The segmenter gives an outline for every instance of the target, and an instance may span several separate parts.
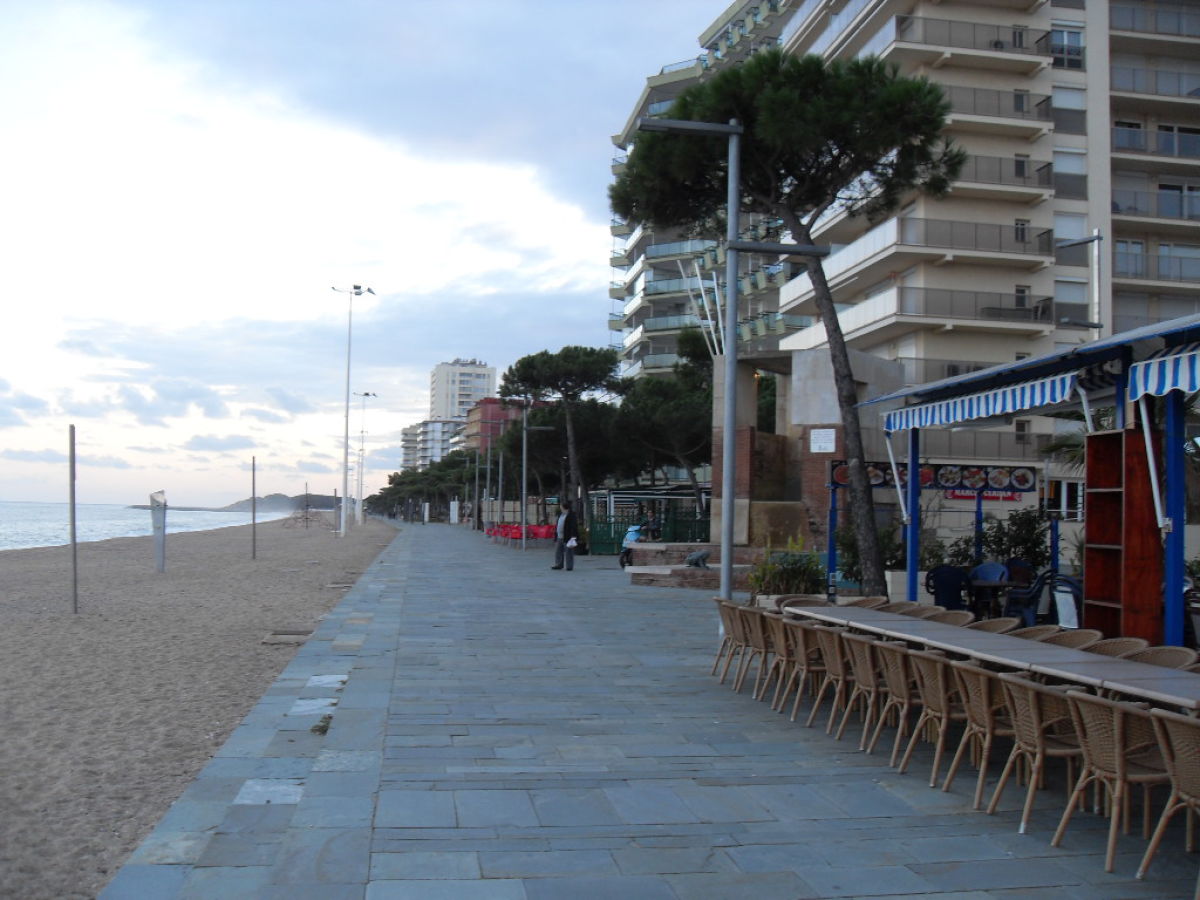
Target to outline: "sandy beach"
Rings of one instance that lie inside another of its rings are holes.
[[[294,655],[295,644],[263,643],[271,632],[310,630],[396,534],[391,525],[371,521],[340,540],[327,527],[290,527],[285,519],[258,525],[257,560],[250,559],[250,526],[169,536],[166,573],[155,573],[152,537],[125,538],[79,545],[79,614],[72,614],[69,547],[0,551],[0,670],[4,725],[0,750],[0,896],[30,900],[95,897]]]

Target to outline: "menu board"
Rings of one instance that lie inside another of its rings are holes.
[[[1036,470],[1026,466],[987,466],[944,464],[927,464],[920,467],[920,484],[922,489],[953,491],[951,496],[958,497],[964,492],[1006,492],[1027,493],[1037,490]],[[904,463],[897,464],[894,469],[889,462],[868,462],[867,467],[868,480],[873,488],[908,484],[908,466]],[[849,483],[849,467],[843,459],[831,462],[831,479],[834,484],[843,486]]]

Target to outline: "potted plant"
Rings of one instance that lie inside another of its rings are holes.
[[[773,551],[768,547],[763,559],[756,563],[748,578],[753,603],[758,603],[761,597],[799,594],[816,595],[824,598],[827,584],[825,567],[813,550],[804,550],[801,544],[789,540],[787,548],[781,551]]]

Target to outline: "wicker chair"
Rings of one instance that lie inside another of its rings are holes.
[[[947,610],[927,617],[929,620],[958,626],[965,626],[975,622],[975,617],[973,613],[967,610]]]
[[[877,609],[888,604],[888,599],[884,596],[866,596],[849,601],[841,605],[873,609]]]
[[[1094,644],[1103,639],[1103,633],[1095,629],[1067,629],[1040,639],[1042,643],[1084,650],[1088,649]]]
[[[1039,641],[1051,635],[1059,633],[1062,629],[1058,625],[1052,624],[1044,624],[1017,629],[1006,633],[1010,636],[1023,638],[1031,640]]]
[[[1145,649],[1126,654],[1121,658],[1174,669],[1184,669],[1197,663],[1200,659],[1200,655],[1194,649],[1178,646],[1165,645],[1161,646],[1152,646]]]
[[[853,682],[836,736],[840,740],[844,733],[849,717],[857,702],[864,704],[863,731],[859,745],[859,750],[864,750],[880,707],[880,699],[886,692],[886,684],[883,679],[881,665],[878,660],[873,639],[864,635],[844,631],[841,636],[853,677]]]
[[[1028,763],[1028,786],[1018,832],[1024,835],[1033,808],[1035,795],[1042,782],[1047,759],[1060,758],[1067,760],[1069,782],[1073,780],[1073,761],[1083,755],[1073,728],[1065,689],[1037,683],[1019,675],[999,673],[1014,731],[1014,743],[987,809],[989,815],[994,813],[1018,761],[1023,760]]]
[[[836,717],[845,707],[849,692],[852,676],[841,639],[841,629],[815,624],[812,629],[815,634],[820,652],[825,665],[825,676],[815,698],[805,727],[811,727],[827,691],[832,687],[832,703],[826,728],[826,734],[832,733],[833,725]]]
[[[898,771],[903,774],[906,770],[917,741],[925,731],[933,736],[935,747],[929,786],[935,787],[946,741],[952,722],[965,720],[966,714],[961,703],[955,699],[955,689],[954,680],[945,655],[939,652],[921,651],[910,651],[910,658],[922,707]]]
[[[1059,846],[1076,806],[1085,800],[1088,786],[1094,784],[1105,788],[1111,809],[1104,871],[1113,872],[1118,826],[1122,814],[1128,817],[1128,790],[1132,784],[1142,784],[1147,817],[1149,812],[1149,790],[1152,785],[1166,783],[1169,779],[1151,727],[1147,705],[1118,702],[1078,691],[1069,691],[1067,696],[1083,756],[1083,766],[1051,843],[1052,847]]]
[[[723,658],[725,663],[720,679],[723,684],[734,657],[740,655],[745,645],[742,635],[741,619],[737,612],[737,605],[718,598],[714,598],[717,605],[723,632],[723,637],[720,645],[710,674],[715,674]]]
[[[880,665],[886,689],[884,704],[881,708],[872,737],[866,748],[868,754],[872,753],[890,713],[895,714],[897,731],[893,744],[889,765],[896,766],[903,737],[908,733],[908,720],[910,711],[920,702],[914,687],[914,678],[909,660],[909,651],[904,643],[896,641],[875,640],[876,657]]]
[[[772,655],[757,698],[763,700],[774,676],[775,682],[775,690],[771,704],[771,709],[776,709],[783,686],[789,678],[794,664],[793,645],[790,632],[787,628],[782,613],[768,611],[763,613],[763,620]]]
[[[1164,710],[1155,709],[1150,712],[1171,786],[1171,792],[1136,874],[1137,879],[1143,878],[1161,842],[1170,819],[1182,808],[1193,814],[1200,813],[1200,720]],[[1194,830],[1191,826],[1189,814],[1189,826],[1187,830],[1187,849],[1190,853],[1194,848]],[[1200,896],[1200,881],[1196,892]]]
[[[948,611],[945,608],[934,605],[928,605],[913,603],[906,603],[904,607],[898,611],[900,614],[915,618],[924,619],[929,618],[940,613]]]
[[[1088,652],[1114,657],[1119,657],[1129,653],[1148,648],[1150,643],[1143,638],[1131,637],[1120,637],[1101,640],[1086,647]]]
[[[816,626],[809,621],[797,620],[784,620],[789,633],[793,659],[791,672],[785,684],[783,693],[778,702],[778,709],[782,711],[792,690],[797,691],[790,715],[790,721],[795,721],[807,682],[810,692],[815,694],[817,690],[816,682],[824,680],[826,668],[817,643],[815,631]]]
[[[966,750],[971,746],[975,746],[979,769],[974,798],[974,809],[979,810],[982,805],[991,748],[996,737],[1013,737],[1013,726],[1007,715],[1002,689],[995,673],[969,662],[951,661],[950,665],[954,674],[966,717],[966,725],[942,789],[948,792],[954,780]]]
[[[790,608],[821,608],[830,606],[829,602],[811,597],[804,597],[792,595],[787,595],[776,599],[776,608],[785,613]]]
[[[771,650],[765,627],[764,611],[760,608],[747,606],[738,606],[736,610],[741,619],[746,644],[733,685],[734,692],[740,692],[753,661],[757,658],[758,666],[751,695],[758,699],[760,687],[769,666]]]
[[[882,606],[876,607],[879,611],[894,613],[901,613],[918,605],[909,601],[898,601],[896,602],[889,602]]]
[[[970,629],[992,633],[1008,633],[1014,630],[1020,625],[1021,620],[1016,617],[996,617],[998,618],[985,619],[973,622],[965,626]]]

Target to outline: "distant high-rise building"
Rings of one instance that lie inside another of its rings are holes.
[[[479,360],[458,358],[450,362],[438,363],[431,372],[430,385],[430,420],[458,419],[465,420],[468,412],[479,400],[496,395],[496,369]]]

